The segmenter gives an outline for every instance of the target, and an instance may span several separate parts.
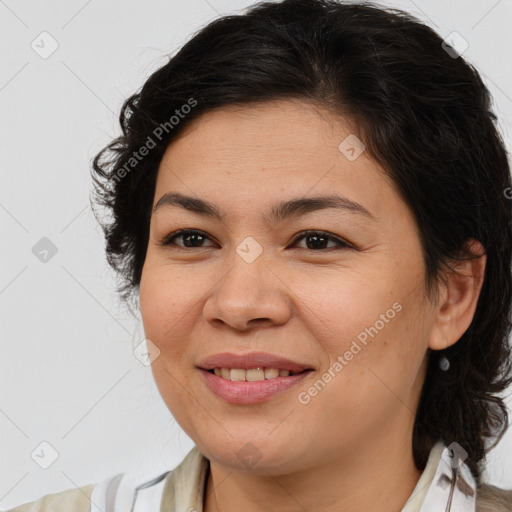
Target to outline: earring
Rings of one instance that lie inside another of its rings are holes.
[[[441,370],[446,371],[450,368],[450,363],[448,359],[444,356],[440,359],[439,364],[439,366]]]

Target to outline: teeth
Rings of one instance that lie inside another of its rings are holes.
[[[231,369],[230,372],[230,380],[233,381],[245,381],[246,379],[246,371],[242,369]]]
[[[265,378],[265,379],[269,379],[274,378],[279,376],[279,370],[275,368],[265,368],[264,374]]]
[[[279,377],[286,377],[294,373],[284,369],[257,367],[259,368],[244,370],[246,369],[222,368],[214,368],[214,374],[225,379],[233,381],[247,381],[252,382],[273,379]]]
[[[249,381],[260,381],[265,380],[265,377],[263,368],[258,368],[256,369],[252,369],[246,370],[246,380]]]

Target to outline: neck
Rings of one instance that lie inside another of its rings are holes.
[[[242,510],[246,512],[261,512],[273,509],[285,512],[303,512],[309,510],[356,512],[378,508],[379,512],[395,512],[401,510],[410,496],[421,474],[414,464],[411,437],[404,436],[393,439],[378,436],[378,445],[374,441],[358,445],[357,451],[346,452],[319,465],[291,473],[276,476],[268,475],[254,475],[235,471],[211,461],[205,491],[204,512],[233,512]]]

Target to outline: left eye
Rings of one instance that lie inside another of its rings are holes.
[[[309,245],[313,247],[306,247],[306,249],[314,250],[317,249],[324,249],[329,247],[323,247],[325,241],[332,241],[336,243],[339,248],[343,249],[347,249],[352,248],[352,245],[339,238],[322,231],[309,231],[301,233],[297,238],[295,238],[293,243],[296,244],[298,240],[304,239],[312,242],[308,244],[306,241],[306,245]]]
[[[295,245],[298,241],[303,239],[307,240],[305,249],[313,250],[324,249],[334,247],[325,247],[325,243],[330,241],[335,243],[335,245],[341,249],[349,249],[354,247],[347,242],[326,232],[320,231],[307,231],[299,234],[294,240],[292,245]],[[178,230],[164,238],[158,245],[167,246],[172,245],[185,248],[201,248],[205,246],[197,246],[194,244],[200,244],[206,240],[211,240],[206,234],[198,230]],[[181,238],[184,245],[174,243],[174,240]]]

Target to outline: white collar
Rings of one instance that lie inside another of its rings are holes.
[[[434,449],[443,448],[439,462],[433,479],[418,512],[476,512],[476,482],[469,468],[464,461],[467,454],[458,443],[452,442],[448,447],[438,441],[431,451],[430,457],[435,453]]]

